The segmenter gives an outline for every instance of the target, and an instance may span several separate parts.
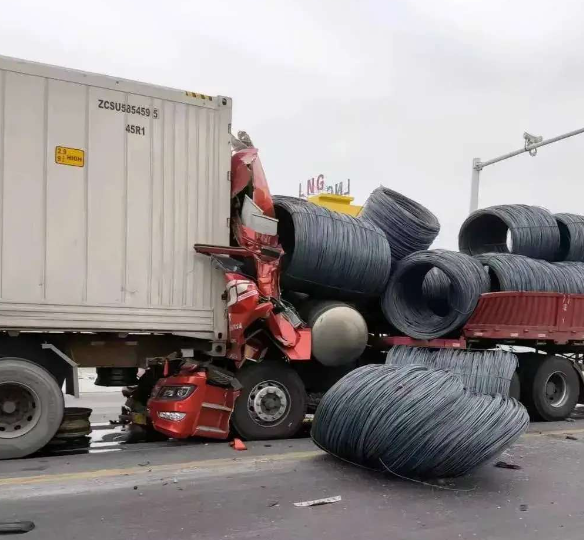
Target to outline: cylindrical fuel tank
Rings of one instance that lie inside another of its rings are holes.
[[[315,300],[307,303],[302,310],[303,317],[312,331],[312,354],[317,361],[326,366],[335,367],[346,365],[358,359],[364,351],[368,340],[368,327],[363,317],[357,310],[342,302],[325,300],[321,301]]]

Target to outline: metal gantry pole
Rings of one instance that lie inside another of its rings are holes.
[[[484,167],[494,164],[527,152],[532,156],[535,156],[538,148],[584,133],[584,127],[546,140],[524,133],[525,144],[524,148],[503,155],[483,162],[478,158],[473,158],[470,198],[470,211],[471,213],[478,209],[480,182],[480,173]]]

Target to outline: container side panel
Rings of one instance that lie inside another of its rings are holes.
[[[186,122],[187,106],[183,104],[175,104],[174,163],[174,181],[173,236],[173,275],[172,280],[173,286],[171,300],[173,306],[184,306],[183,292],[185,287],[186,273],[186,260],[187,246],[186,241],[187,203],[188,191],[186,183],[187,173],[187,162],[186,145],[188,128]]]
[[[44,294],[45,252],[45,216],[46,208],[45,189],[46,171],[45,106],[47,83],[44,78],[7,72],[5,87],[4,130],[4,188],[2,204],[3,223],[2,238],[3,258],[2,299],[35,302],[42,302]]]
[[[163,246],[162,255],[162,306],[172,305],[172,298],[174,267],[173,251],[174,247],[174,204],[175,162],[174,158],[175,136],[175,103],[164,102],[161,112],[164,125],[164,157],[163,180],[163,235],[162,242]]]
[[[125,263],[126,217],[125,213],[126,185],[125,171],[126,155],[126,114],[115,109],[116,105],[124,104],[126,100],[124,93],[92,88],[90,92],[89,115],[90,122],[89,145],[88,198],[88,287],[87,298],[89,303],[122,303],[125,272]],[[107,101],[108,107],[114,108],[102,108]]]
[[[140,96],[128,95],[129,106],[139,108],[144,114],[127,115],[127,122],[125,130],[127,154],[127,199],[126,220],[127,218],[125,305],[147,305],[149,296],[148,291],[149,283],[151,239],[152,230],[151,219],[152,194],[151,189],[151,147],[152,131],[145,113],[151,104],[150,99]],[[159,123],[159,118],[154,121]]]
[[[198,183],[197,181],[196,230],[196,243],[212,243],[211,235],[212,231],[212,223],[211,208],[209,198],[209,192],[210,188],[209,183],[205,179],[209,178],[209,165],[208,152],[211,151],[209,144],[209,126],[210,116],[206,110],[198,110],[198,117],[197,133],[198,141],[198,149],[197,156],[198,162],[197,167]],[[197,262],[198,268],[195,274],[196,283],[195,287],[197,299],[206,301],[211,284],[210,274],[206,269],[208,262],[208,257],[201,255],[197,255]]]
[[[5,139],[4,135],[5,131],[5,105],[6,91],[5,93],[7,73],[3,71],[0,71],[0,298],[2,298],[2,271],[3,234],[3,199],[5,171],[4,149],[5,145]]]
[[[212,267],[210,258],[194,253],[194,243],[229,244],[230,184],[228,178],[230,162],[229,129],[231,110],[230,100],[197,98],[184,93],[142,85],[35,64],[23,63],[0,57],[0,329],[32,329],[176,332],[209,339],[225,337],[224,286],[222,273]]]
[[[229,171],[231,159],[231,109],[226,107],[218,111],[216,115],[217,131],[217,146],[216,150],[218,158],[217,183],[217,194],[215,199],[213,212],[216,217],[216,243],[223,244],[229,244],[229,221],[230,213],[231,187]],[[216,269],[213,269],[212,277],[213,281],[213,301],[216,337],[225,338],[227,334],[227,318],[225,314],[226,305],[222,298],[224,286],[223,273]]]
[[[200,297],[202,289],[201,280],[201,275],[204,270],[208,257],[202,256],[197,254],[192,247],[198,240],[199,216],[198,199],[199,185],[198,187],[199,175],[198,165],[199,143],[199,132],[198,128],[199,116],[199,110],[194,107],[190,107],[188,111],[188,116],[189,132],[187,144],[189,149],[188,158],[188,206],[189,210],[187,224],[187,243],[191,250],[187,257],[186,303],[193,303],[197,297]]]
[[[162,306],[163,266],[164,244],[164,186],[163,181],[165,162],[164,131],[164,121],[159,115],[162,110],[163,101],[154,99],[152,105],[152,110],[157,111],[156,118],[152,115],[150,119],[152,134],[152,211],[151,267],[150,304],[154,306]]]
[[[49,80],[48,111],[47,194],[47,214],[46,218],[47,236],[46,300],[50,302],[79,302],[84,295],[85,281],[85,256],[86,234],[85,209],[85,163],[81,166],[79,161],[75,161],[70,164],[57,163],[57,158],[61,159],[67,156],[56,152],[67,152],[71,149],[81,150],[84,156],[88,153],[85,147],[86,95],[86,88],[78,84]]]

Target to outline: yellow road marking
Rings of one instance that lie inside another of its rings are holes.
[[[305,451],[280,454],[269,456],[256,456],[248,458],[239,458],[234,462],[233,458],[204,460],[170,464],[157,465],[146,467],[137,467],[106,469],[61,474],[6,478],[0,479],[0,486],[29,484],[53,482],[62,482],[80,480],[88,480],[120,476],[129,476],[141,474],[153,474],[172,470],[174,471],[205,468],[210,469],[216,469],[230,465],[239,464],[248,464],[270,462],[279,462],[309,459],[323,454],[323,451]]]

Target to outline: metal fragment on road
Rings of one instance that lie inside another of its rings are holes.
[[[516,470],[521,470],[522,468],[520,465],[509,463],[502,461],[497,461],[499,462],[495,463],[495,467],[500,468]]]
[[[342,500],[341,496],[335,496],[333,497],[325,498],[314,500],[299,502],[294,503],[294,506],[299,507],[307,507],[323,505],[334,503],[338,502]]]
[[[21,534],[29,532],[35,529],[35,524],[31,521],[0,521],[0,535],[6,535]]]

